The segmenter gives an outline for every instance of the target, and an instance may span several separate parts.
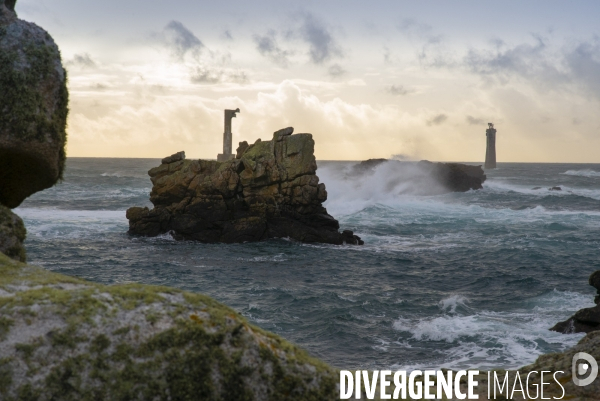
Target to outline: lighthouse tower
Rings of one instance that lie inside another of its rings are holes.
[[[493,123],[488,123],[489,128],[486,131],[487,142],[486,151],[486,155],[484,169],[496,169],[496,130],[494,127]]]

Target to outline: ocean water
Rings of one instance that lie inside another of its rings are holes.
[[[371,176],[352,175],[352,162],[319,162],[318,174],[330,194],[325,206],[344,228],[352,229],[366,241],[364,246],[307,245],[286,239],[240,244],[207,244],[174,241],[168,234],[155,238],[129,237],[125,210],[132,206],[151,206],[147,197],[152,186],[146,171],[160,163],[155,159],[111,159],[69,158],[64,183],[30,197],[16,211],[25,221],[28,231],[27,246],[29,261],[50,270],[103,283],[141,283],[167,285],[207,294],[239,311],[255,324],[295,342],[336,367],[379,369],[454,368],[514,368],[533,362],[539,354],[564,350],[577,342],[582,335],[561,335],[547,329],[582,307],[593,306],[594,289],[586,284],[590,273],[600,268],[600,165],[562,164],[499,164],[499,169],[490,171],[483,190],[432,196],[416,196],[386,165],[378,167]],[[563,191],[547,190],[558,185]]]

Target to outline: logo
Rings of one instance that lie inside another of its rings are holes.
[[[578,386],[586,386],[592,383],[596,378],[598,374],[598,365],[596,361],[590,354],[583,352],[579,352],[574,355],[572,361],[572,376],[574,384]],[[581,362],[584,360],[586,362]],[[587,375],[584,379],[583,377]]]

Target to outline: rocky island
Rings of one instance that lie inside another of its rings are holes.
[[[351,170],[351,176],[372,176],[377,168],[386,168],[385,172],[391,183],[397,184],[402,183],[407,184],[407,193],[418,195],[435,195],[450,192],[463,192],[482,189],[486,178],[481,165],[475,166],[458,163],[436,163],[425,160],[415,163],[381,158],[383,159],[370,159],[356,164]]]
[[[362,245],[363,241],[350,230],[339,231],[339,224],[321,204],[327,199],[326,187],[316,174],[317,166],[314,154],[314,141],[311,134],[293,134],[293,128],[289,127],[275,132],[271,141],[257,140],[254,144],[240,143],[235,159],[223,161],[186,160],[183,151],[164,159],[161,165],[148,171],[153,185],[150,200],[155,205],[153,209],[133,207],[126,211],[129,222],[129,233],[134,235],[153,236],[169,232],[177,239],[231,243],[287,237],[301,242]]]

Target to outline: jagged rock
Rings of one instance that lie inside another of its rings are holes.
[[[587,333],[600,330],[600,269],[591,274],[589,278],[589,284],[597,289],[597,294],[594,300],[596,306],[589,308],[584,308],[578,311],[570,318],[553,326],[550,330],[566,334],[577,333],[583,332]]]
[[[163,158],[161,162],[163,164],[168,164],[176,162],[182,160],[184,160],[186,156],[184,151],[180,151],[168,157]]]
[[[314,142],[310,134],[291,135],[292,128],[275,132],[272,141],[257,141],[246,149],[240,158],[222,162],[202,160],[191,161],[185,160],[159,166],[149,171],[153,187],[150,197],[155,209],[134,207],[127,211],[130,234],[152,236],[171,231],[175,238],[212,242],[241,242],[286,237],[305,242],[318,242],[336,244],[362,244],[361,240],[351,232],[340,233],[338,221],[328,214],[322,204],[327,198],[326,189],[315,173],[317,168],[314,152]]]
[[[550,187],[549,190],[552,191],[562,191],[562,188],[558,186],[553,186],[555,187]]]
[[[280,337],[252,325],[238,313],[206,296],[166,287],[131,284],[106,286],[46,271],[38,267],[21,264],[0,254],[0,400],[159,400],[298,400],[317,401],[339,399],[337,384],[339,377],[336,371]]]
[[[239,145],[237,149],[236,150],[236,159],[241,159],[241,158],[243,154],[249,147],[249,145],[247,141],[242,141],[244,142],[239,142]]]
[[[26,230],[20,217],[10,211],[12,210],[0,205],[0,252],[14,259],[22,262],[26,262],[26,253],[23,245],[26,235]]]
[[[62,177],[65,162],[66,122],[68,110],[68,97],[66,73],[62,66],[58,48],[48,33],[35,24],[17,19],[14,9],[15,1],[0,1],[0,74],[0,204],[13,208],[17,206],[29,195],[53,185]]]
[[[472,189],[474,190],[482,188],[482,184],[486,179],[483,169],[479,166],[473,166],[457,163],[433,163],[425,160],[415,163],[384,159],[370,159],[353,166],[351,174],[356,175],[372,174],[379,166],[385,163],[389,168],[386,174],[395,176],[390,178],[410,184],[415,189],[411,193],[419,195],[428,195],[446,192],[464,192]]]
[[[472,189],[475,190],[483,188],[482,185],[486,178],[483,169],[479,166],[473,166],[456,163],[434,163],[427,161],[421,161],[417,164],[430,173],[439,183],[450,191],[455,192],[465,192]]]
[[[594,303],[596,304],[600,304],[600,270],[598,270],[591,274],[589,278],[588,283],[597,290],[597,294],[594,299]]]
[[[276,141],[280,141],[284,138],[282,137],[288,136],[293,134],[294,128],[292,127],[289,127],[282,129],[275,132],[273,138]]]

